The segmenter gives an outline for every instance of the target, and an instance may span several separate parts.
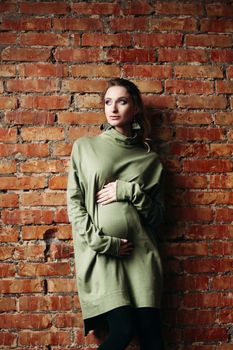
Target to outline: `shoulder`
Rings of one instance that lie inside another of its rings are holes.
[[[83,136],[79,138],[74,141],[73,145],[73,149],[82,149],[84,147],[88,147],[88,145],[92,145],[96,143],[98,141],[98,137],[100,136]]]

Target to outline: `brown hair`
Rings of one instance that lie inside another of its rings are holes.
[[[149,138],[150,128],[150,124],[147,118],[146,118],[144,106],[139,88],[132,82],[129,80],[121,78],[115,78],[108,81],[108,84],[104,94],[105,95],[108,89],[113,86],[120,86],[125,88],[132,98],[134,104],[137,108],[139,112],[135,115],[134,122],[135,122],[139,124],[140,130],[139,136],[141,136],[141,140],[142,142],[147,144]]]

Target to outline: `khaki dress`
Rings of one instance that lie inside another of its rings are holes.
[[[97,327],[98,316],[102,315],[108,311],[121,306],[128,305],[135,307],[160,307],[162,287],[162,266],[156,243],[156,227],[160,222],[163,215],[163,207],[161,183],[162,166],[155,151],[150,151],[141,144],[138,137],[127,137],[116,131],[113,127],[109,126],[102,134],[92,137],[83,137],[74,142],[71,158],[67,190],[69,218],[72,224],[78,289],[86,335],[89,330]],[[117,180],[117,201],[106,205],[96,203],[96,194],[106,183]],[[121,239],[127,239],[132,242],[134,249],[128,257],[119,257],[118,255]]]

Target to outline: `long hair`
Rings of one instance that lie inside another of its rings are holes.
[[[140,130],[139,134],[142,143],[146,144],[147,148],[148,146],[148,141],[150,138],[150,128],[151,130],[150,124],[147,118],[146,118],[144,105],[142,99],[141,93],[138,87],[132,82],[126,79],[120,78],[113,78],[108,81],[108,84],[104,94],[105,95],[107,91],[110,87],[117,86],[119,86],[124,87],[132,98],[134,104],[138,111],[136,115],[134,117],[134,123],[138,123]]]

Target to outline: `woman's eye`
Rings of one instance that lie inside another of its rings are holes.
[[[126,100],[120,100],[120,104],[124,105],[128,103],[127,102]]]
[[[105,105],[110,105],[111,104],[111,100],[105,100]]]

